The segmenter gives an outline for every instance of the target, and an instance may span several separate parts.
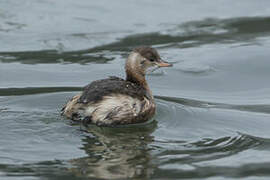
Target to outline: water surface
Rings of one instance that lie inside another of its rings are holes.
[[[26,0],[22,3],[15,0],[1,0],[0,5],[0,120],[0,179],[192,179],[270,179],[270,86],[269,82],[270,70],[269,56],[270,40],[270,1],[256,1],[246,0],[236,2],[231,0],[205,1],[182,0],[156,1],[129,1],[119,0],[114,2],[103,0],[95,2],[82,0],[78,1],[64,0]],[[92,81],[113,75],[124,77],[124,62],[130,50],[139,45],[149,45],[157,48],[163,58],[174,64],[173,68],[159,69],[148,76],[148,80],[156,99],[157,111],[153,121],[145,124],[116,128],[84,127],[79,124],[75,124],[60,116],[61,106],[71,97],[81,91],[82,87]]]

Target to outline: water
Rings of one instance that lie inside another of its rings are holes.
[[[244,0],[236,2],[232,0],[195,1],[191,0],[147,1],[133,1],[119,0],[114,2],[103,0],[96,1],[46,0],[26,0],[22,3],[15,0],[0,0],[0,7],[0,143],[0,179],[159,179],[270,179],[270,86],[269,82],[270,70],[269,56],[270,40],[270,1],[264,0],[258,1]],[[94,80],[113,75],[124,77],[124,61],[131,49],[139,45],[150,45],[157,48],[163,58],[174,64],[173,68],[168,68],[154,72],[147,78],[157,102],[157,112],[154,120],[150,123],[119,128],[103,128],[92,126],[86,128],[62,118],[59,114],[62,105],[71,97],[79,92],[83,86]]]

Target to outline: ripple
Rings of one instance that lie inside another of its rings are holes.
[[[233,168],[229,165],[222,164],[237,155],[252,150],[259,154],[264,152],[268,153],[270,149],[270,139],[252,136],[241,132],[236,133],[235,129],[221,131],[225,125],[232,123],[231,127],[235,126],[235,122],[217,122],[209,120],[211,115],[203,119],[200,109],[205,109],[216,106],[216,104],[207,102],[187,99],[163,97],[157,96],[157,113],[153,122],[118,128],[106,128],[91,126],[85,129],[78,126],[71,126],[60,118],[57,108],[65,99],[73,94],[74,89],[64,88],[46,90],[37,88],[34,92],[25,90],[25,88],[17,89],[21,94],[29,94],[25,96],[5,97],[9,100],[2,103],[9,108],[1,112],[2,118],[8,122],[2,125],[4,129],[12,129],[4,137],[8,140],[2,140],[4,143],[20,136],[24,136],[20,143],[11,146],[16,148],[3,157],[11,157],[15,159],[2,159],[7,163],[11,161],[18,164],[0,166],[0,170],[10,175],[15,175],[11,170],[21,175],[27,175],[30,170],[35,177],[37,172],[43,173],[42,168],[45,167],[47,171],[55,166],[46,165],[46,159],[55,157],[62,158],[61,163],[69,162],[67,166],[59,165],[59,174],[69,174],[78,177],[97,177],[105,179],[116,179],[128,177],[138,178],[150,176],[151,172],[155,172],[151,177],[158,177],[162,179],[184,177],[188,178],[192,177],[196,178],[217,176],[228,177],[243,177],[255,175],[259,172],[266,176],[270,169],[264,165],[268,165],[267,159],[263,162],[248,161]],[[44,166],[36,163],[20,164],[36,158],[33,152],[27,152],[31,149],[41,153],[50,153],[43,159]],[[18,173],[23,168],[28,168],[23,174]],[[80,154],[72,159],[69,154]],[[248,176],[246,169],[251,171]],[[22,147],[26,150],[16,150]],[[19,155],[14,157],[14,152]],[[58,93],[50,93],[56,90]],[[2,148],[0,152],[5,152]],[[84,152],[74,152],[79,150]],[[216,161],[220,163],[211,163]]]
[[[123,38],[119,41],[104,45],[93,48],[92,50],[97,51],[103,50],[118,51],[123,51],[128,52],[133,48],[137,46],[144,45],[148,45],[153,46],[162,47],[161,44],[166,46],[162,48],[176,47],[181,48],[186,48],[199,46],[204,44],[221,43],[231,43],[248,42],[256,39],[256,38],[268,36],[270,35],[270,28],[269,23],[270,17],[244,17],[240,18],[216,19],[213,18],[206,19],[199,21],[192,21],[181,24],[174,28],[166,31],[131,35]]]
[[[161,144],[174,143],[177,148],[173,149],[166,149],[162,148],[163,150],[157,154],[159,161],[160,167],[159,165],[160,174],[160,178],[165,177],[161,174],[170,174],[169,178],[170,177],[194,177],[194,173],[198,177],[223,176],[228,176],[229,174],[233,177],[243,177],[252,175],[256,175],[258,169],[264,167],[265,170],[261,171],[264,175],[268,175],[270,167],[265,165],[270,163],[252,164],[255,166],[252,168],[251,164],[246,164],[242,166],[235,168],[224,166],[216,166],[204,165],[203,161],[204,162],[212,161],[219,159],[225,159],[239,153],[252,149],[259,149],[263,148],[265,151],[266,145],[269,150],[270,145],[269,141],[270,139],[265,139],[239,133],[237,136],[231,136],[214,139],[209,138],[200,140],[195,142],[165,142],[155,141],[156,145]],[[254,168],[254,172],[245,175],[248,171],[245,170],[245,167],[250,169]],[[230,173],[231,170],[234,173]]]
[[[265,177],[269,177],[270,175],[270,167],[269,169],[270,163],[262,163],[256,164],[250,163],[252,164],[248,164],[238,167],[239,168],[225,166],[221,167],[212,166],[208,166],[192,168],[191,170],[179,170],[181,169],[168,170],[160,168],[156,171],[158,171],[154,176],[153,178],[174,178],[176,179],[180,177],[183,178],[196,178],[201,179],[205,178],[214,177],[214,179],[220,179],[217,177],[224,177],[224,179],[240,178],[251,177],[257,177],[255,178],[256,180],[258,176]],[[249,178],[252,179],[254,178]]]
[[[181,63],[181,67],[179,67],[180,71],[182,71],[182,72],[191,74],[201,76],[205,74],[208,74],[215,71],[216,70],[212,67],[208,65],[203,65],[193,64],[189,62],[183,62],[185,63]]]
[[[113,58],[109,58],[102,55],[98,56],[93,56],[89,53],[93,52],[92,50],[70,51],[65,51],[63,52],[60,47],[59,51],[55,50],[30,51],[14,52],[0,52],[0,62],[5,63],[19,62],[25,64],[35,64],[52,63],[50,64],[59,63],[63,64],[66,63],[77,63],[81,64],[94,63],[106,63],[112,60],[113,60]]]
[[[231,104],[219,103],[203,101],[191,99],[181,98],[175,97],[159,96],[155,96],[155,98],[163,100],[170,102],[172,102],[186,106],[191,107],[206,108],[227,109],[243,111],[252,112],[264,113],[269,114],[270,112],[270,105],[268,104],[239,104],[241,105]],[[0,96],[12,96],[38,94],[50,93],[63,92],[67,92],[80,91],[83,89],[80,87],[27,87],[25,88],[0,88]],[[153,76],[157,74],[152,74]]]
[[[258,37],[265,36],[269,36],[270,28],[269,23],[270,17],[241,17],[239,18],[218,19],[212,18],[208,18],[203,20],[197,21],[192,21],[184,23],[163,33],[163,34],[167,34],[178,37],[190,37],[191,40],[197,40],[196,44],[205,44],[205,40],[209,43],[222,42],[220,43],[247,41]]]
[[[47,93],[64,92],[76,91],[80,91],[83,89],[80,87],[29,87],[25,88],[0,88],[0,96],[12,96],[25,95],[38,94]]]
[[[184,105],[192,107],[205,108],[211,109],[209,108],[224,109],[237,110],[241,111],[254,112],[270,114],[270,105],[268,104],[252,104],[244,105],[246,104],[240,105],[231,104],[219,103],[211,102],[196,100],[192,99],[180,98],[173,97],[159,96],[155,96],[156,98],[164,100],[171,102],[173,102]]]
[[[178,146],[178,149],[176,150],[171,149],[162,151],[159,155],[161,158],[163,163],[173,163],[177,162],[186,163],[191,163],[222,158],[229,156],[248,149],[257,147],[263,144],[264,141],[258,141],[258,139],[251,136],[245,135],[240,135],[232,137],[222,137],[217,139],[205,138],[201,140],[195,142],[175,141],[171,141],[167,142],[157,141],[157,144],[174,144]],[[178,158],[175,158],[180,155],[182,155]],[[172,156],[176,154],[176,157]],[[167,158],[162,158],[164,156]]]
[[[121,51],[125,54],[135,47],[143,45],[156,46],[162,48],[176,47],[181,48],[185,48],[199,46],[203,44],[222,43],[232,43],[249,42],[261,37],[269,36],[270,34],[269,17],[245,17],[241,18],[217,19],[206,19],[199,21],[192,21],[181,24],[174,28],[166,31],[130,35],[120,39],[119,41],[87,49],[76,51],[63,51],[61,43],[52,41],[53,45],[56,43],[59,50],[26,51],[18,52],[0,52],[0,61],[5,63],[12,62],[19,62],[27,64],[52,63],[76,63],[85,64],[90,62],[105,63],[112,60],[114,58],[108,58],[102,55],[98,57],[92,56],[89,54],[102,51]],[[187,68],[182,71],[190,71]],[[199,70],[191,69],[192,72]]]
[[[27,179],[36,179],[41,176],[45,177],[46,178],[50,178],[53,174],[57,180],[62,178],[68,179],[69,177],[73,175],[65,170],[68,166],[68,164],[62,161],[58,161],[56,160],[54,161],[46,161],[38,163],[29,164],[13,165],[8,165],[0,164],[0,171],[4,172],[6,177],[11,177],[20,179],[23,177]]]

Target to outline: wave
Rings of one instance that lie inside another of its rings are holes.
[[[76,51],[66,51],[62,52],[55,50],[29,51],[21,52],[0,52],[0,62],[8,63],[13,62],[18,62],[28,64],[51,63],[77,63],[81,64],[92,63],[106,63],[114,59],[113,58],[109,58],[100,54],[96,57],[95,53],[103,51],[114,51],[121,52],[121,54],[125,55],[132,49],[137,46],[145,45],[154,46],[161,48],[171,47],[184,48],[199,46],[204,44],[221,43],[250,42],[260,37],[269,36],[270,34],[270,17],[241,17],[239,18],[217,19],[213,18],[209,18],[197,21],[192,21],[181,24],[173,28],[160,32],[155,32],[131,35],[124,37],[118,41],[88,49]]]
[[[159,96],[155,96],[155,98],[167,101],[172,102],[186,106],[198,108],[207,108],[226,109],[243,111],[254,112],[270,114],[270,105],[268,104],[258,104],[244,105],[246,104],[239,105],[231,104],[219,103],[203,101],[191,99],[173,97]],[[66,92],[81,91],[83,87],[27,87],[23,88],[0,88],[0,96],[19,96],[23,95],[42,94],[47,93]]]
[[[270,139],[265,139],[244,134],[239,133],[237,136],[232,136],[222,137],[215,139],[207,138],[194,142],[170,142],[172,141],[157,142],[160,144],[155,146],[157,147],[155,148],[164,146],[165,148],[160,148],[160,153],[156,154],[159,158],[160,163],[159,174],[155,174],[161,178],[164,177],[163,174],[170,174],[171,178],[181,177],[185,177],[187,178],[192,177],[196,177],[200,178],[205,177],[221,176],[226,177],[244,177],[248,176],[257,175],[258,171],[262,175],[269,175],[269,163],[262,162],[260,163],[250,163],[240,164],[235,167],[224,165],[219,166],[218,163],[207,163],[215,160],[224,159],[229,158],[236,154],[252,149],[261,150],[269,150],[270,146]],[[166,149],[169,146],[165,144],[173,144],[174,149]],[[173,167],[175,168],[168,168]]]
[[[174,97],[158,96],[154,96],[158,99],[161,99],[167,101],[176,103],[187,106],[191,107],[200,108],[209,108],[224,109],[235,110],[253,112],[264,113],[269,114],[270,112],[270,105],[268,104],[252,104],[244,105],[246,104],[239,105],[231,104],[219,103],[203,101],[191,99],[181,98]]]
[[[0,96],[10,96],[27,95],[36,94],[47,93],[64,92],[76,91],[80,91],[83,89],[80,87],[27,87],[23,88],[0,88]]]

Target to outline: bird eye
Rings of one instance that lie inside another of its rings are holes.
[[[152,58],[148,60],[152,61],[150,62],[152,62],[156,61]]]

